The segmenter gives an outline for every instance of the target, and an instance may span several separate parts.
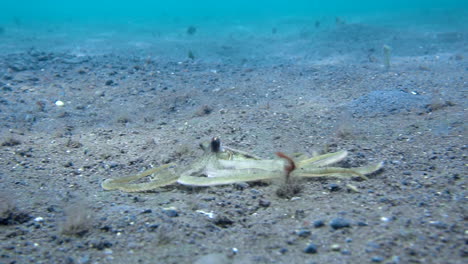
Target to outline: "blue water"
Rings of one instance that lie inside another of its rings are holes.
[[[325,1],[311,0],[281,1],[253,0],[221,1],[207,0],[203,1],[97,0],[70,1],[56,0],[30,1],[3,1],[0,10],[0,54],[25,51],[32,48],[47,51],[67,52],[76,55],[90,55],[117,52],[137,53],[141,55],[158,56],[178,60],[185,59],[189,50],[193,50],[197,58],[218,61],[232,55],[258,60],[282,58],[293,60],[297,58],[315,59],[333,55],[328,49],[333,42],[345,42],[350,38],[355,39],[357,35],[363,41],[356,46],[340,52],[350,52],[361,49],[360,44],[367,43],[366,49],[378,49],[384,44],[392,44],[392,38],[410,36],[428,42],[435,40],[438,33],[459,32],[464,38],[468,27],[468,0],[428,0],[358,1],[334,0]],[[412,39],[395,44],[405,48],[395,49],[395,54],[406,55],[416,51],[405,47],[419,45]],[[188,27],[194,27],[194,34],[188,34]],[[340,25],[353,25],[345,28]]]
[[[201,23],[212,20],[251,21],[261,21],[278,19],[286,17],[352,16],[375,15],[385,15],[402,13],[418,17],[430,14],[436,10],[448,10],[456,17],[457,11],[468,8],[468,1],[462,0],[415,0],[409,1],[405,0],[367,1],[333,0],[326,1],[310,0],[293,0],[289,1],[261,0],[254,1],[250,0],[225,1],[213,0],[196,1],[190,0],[175,1],[139,0],[132,1],[118,0],[99,0],[66,1],[60,0],[24,1],[3,1],[0,13],[0,23],[6,23],[14,18],[18,18],[25,22],[35,23],[52,22],[60,23],[65,22],[95,22],[118,23],[135,21],[158,22],[178,21],[183,22]]]

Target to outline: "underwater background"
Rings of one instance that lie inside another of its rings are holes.
[[[408,20],[399,22],[414,23],[418,19],[430,16],[439,11],[449,12],[456,20],[457,12],[468,7],[467,1],[459,0],[435,0],[429,1],[419,0],[407,1],[403,0],[385,1],[353,1],[343,0],[321,1],[315,0],[297,1],[269,1],[265,0],[253,1],[242,0],[234,1],[217,1],[213,0],[195,1],[188,0],[176,1],[159,1],[141,0],[133,1],[113,0],[92,1],[88,0],[78,1],[43,0],[45,1],[3,1],[1,23],[7,23],[15,18],[27,23],[81,23],[85,22],[120,23],[189,23],[220,23],[249,22],[253,23],[278,20],[293,17],[299,17],[315,19],[325,16],[373,16],[406,15]]]
[[[210,52],[206,46],[221,46],[226,44],[235,45],[239,52],[245,51],[247,58],[254,56],[250,53],[251,45],[264,45],[264,57],[259,53],[261,59],[269,56],[285,58],[292,55],[303,56],[298,50],[303,50],[305,46],[317,51],[313,45],[298,45],[297,41],[305,41],[323,37],[320,33],[334,28],[339,24],[365,24],[381,28],[382,35],[387,28],[399,29],[418,28],[430,33],[441,31],[463,31],[468,23],[468,1],[459,0],[435,1],[347,1],[343,0],[323,1],[187,1],[112,1],[108,0],[96,1],[69,1],[48,0],[44,1],[3,1],[0,13],[0,53],[20,52],[33,47],[37,49],[71,52],[76,55],[89,55],[104,54],[122,49],[128,52],[142,52],[146,54],[157,54],[169,59],[185,59],[189,49],[195,58],[220,61],[219,53],[231,51]]]

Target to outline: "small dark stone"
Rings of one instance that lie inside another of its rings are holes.
[[[226,228],[233,224],[234,222],[226,216],[222,215],[217,215],[214,220],[214,224],[223,228]]]
[[[339,229],[349,227],[351,226],[351,224],[349,220],[342,218],[335,218],[330,221],[330,226],[334,229]]]
[[[113,80],[107,80],[105,83],[105,85],[109,86],[113,84],[114,83]]]
[[[178,216],[178,212],[174,209],[165,209],[164,208],[163,213],[170,217],[176,217]]]
[[[341,188],[338,184],[332,183],[330,185],[329,183],[326,187],[326,189],[330,191],[331,192],[335,192],[340,190]]]
[[[311,243],[304,249],[304,253],[310,254],[314,254],[317,253],[317,246],[315,244]]]
[[[147,209],[145,210],[140,214],[147,214],[152,213],[152,210],[151,209]]]
[[[101,227],[100,230],[105,231],[103,232],[108,232],[112,230],[112,227],[108,225],[105,225]]]
[[[57,210],[55,206],[53,205],[52,205],[48,207],[47,208],[46,210],[51,213],[56,212],[57,212]]]
[[[448,227],[448,225],[447,224],[440,221],[432,221],[428,223],[430,224],[430,225],[439,229],[447,229]]]
[[[351,255],[351,251],[347,250],[348,249],[343,249],[342,251],[341,249],[341,254],[344,255]]]
[[[368,224],[366,222],[360,221],[356,223],[358,224],[357,225],[362,227],[363,226],[368,226]]]
[[[110,242],[105,240],[103,241],[94,241],[90,243],[90,246],[98,250],[105,250],[103,249],[108,248],[112,247],[113,244]]]
[[[325,226],[325,224],[323,220],[318,220],[314,221],[313,225],[315,228],[319,228]]]
[[[109,167],[109,168],[114,169],[118,167],[119,167],[119,163],[115,162],[116,161],[112,161],[108,163]]]
[[[371,261],[375,263],[379,263],[383,261],[384,259],[383,257],[379,256],[373,256],[371,259]]]
[[[303,238],[308,237],[311,235],[311,232],[312,231],[303,229],[301,230],[296,231],[296,233],[298,236]]]
[[[158,224],[152,224],[148,226],[148,230],[149,232],[153,232],[157,230],[159,226]]]
[[[268,200],[260,199],[259,202],[259,206],[264,207],[265,207],[265,208],[270,206],[271,202]]]
[[[280,254],[284,254],[288,252],[288,249],[286,248],[282,248],[279,250]]]

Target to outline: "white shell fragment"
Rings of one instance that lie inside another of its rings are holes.
[[[64,106],[64,102],[59,100],[58,99],[55,103],[56,106],[60,107]]]

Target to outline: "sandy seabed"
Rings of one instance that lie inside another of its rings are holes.
[[[244,32],[216,41],[203,41],[203,37],[185,36],[178,42],[153,34],[141,41],[119,42],[115,37],[91,39],[80,47],[59,37],[48,43],[47,38],[20,37],[6,30],[0,37],[4,39],[0,62],[0,237],[0,263],[378,263],[467,263],[466,191],[467,159],[466,135],[468,31],[431,31],[383,28],[361,24],[345,24],[315,33],[304,29],[282,37],[281,27],[266,36],[254,37]],[[322,181],[302,180],[302,191],[291,198],[281,198],[275,193],[282,183],[274,182],[239,184],[202,188],[173,185],[142,193],[128,193],[101,190],[100,183],[105,179],[131,175],[151,167],[173,162],[186,167],[203,152],[197,146],[209,140],[218,135],[224,144],[268,158],[274,158],[274,152],[314,154],[346,149],[350,156],[339,165],[348,168],[384,160],[384,168],[366,181],[330,179]],[[390,69],[385,69],[382,47],[385,43],[393,48]],[[359,192],[351,190],[349,184],[355,186]],[[187,58],[190,50],[194,58]]]

